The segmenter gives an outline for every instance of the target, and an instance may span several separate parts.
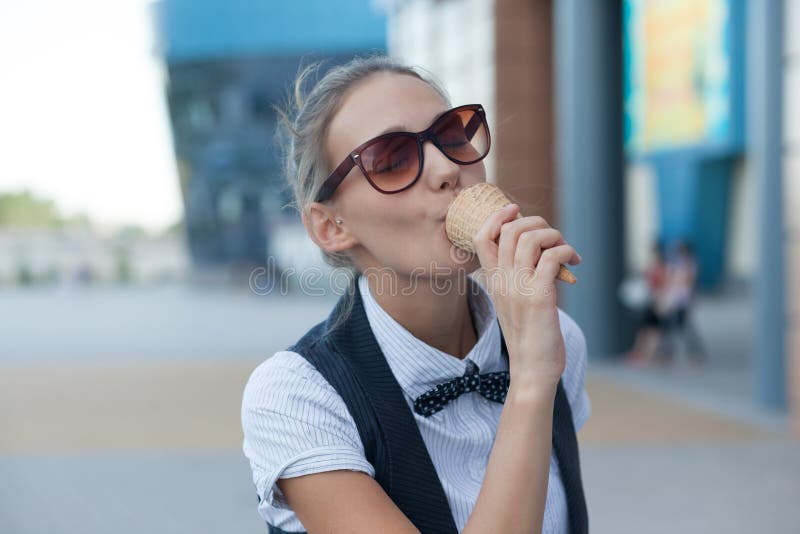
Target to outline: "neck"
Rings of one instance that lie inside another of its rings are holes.
[[[477,342],[477,330],[470,311],[468,298],[469,280],[449,279],[449,286],[437,288],[433,280],[424,277],[410,278],[396,277],[392,283],[397,283],[393,289],[388,280],[379,276],[366,276],[370,292],[377,303],[396,321],[417,338],[435,348],[462,360]]]

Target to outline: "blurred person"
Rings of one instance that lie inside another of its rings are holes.
[[[483,159],[489,152],[490,138],[483,107],[474,104],[453,108],[444,90],[423,71],[382,56],[355,59],[328,72],[303,96],[303,82],[313,70],[303,71],[296,84],[294,107],[287,116],[287,172],[306,231],[330,264],[353,273],[347,289],[327,319],[310,329],[296,344],[273,355],[253,371],[245,387],[242,406],[243,450],[250,462],[261,515],[272,532],[454,532],[477,533],[514,531],[580,534],[589,531],[576,436],[591,410],[585,389],[586,345],[580,326],[557,306],[556,276],[562,263],[578,264],[581,257],[540,217],[515,218],[520,206],[513,204],[487,218],[475,239],[478,254],[455,255],[443,227],[449,202],[465,187],[487,180]],[[485,289],[469,276],[480,268],[520,281],[505,292],[490,283]],[[403,292],[385,291],[375,273],[390,274]]]
[[[674,338],[676,337],[682,341],[686,350],[689,363],[701,367],[707,359],[703,343],[698,331],[691,320],[690,313],[694,298],[698,267],[696,259],[690,244],[686,240],[677,241],[675,253],[667,263],[666,276],[661,309],[664,320],[664,330],[661,342],[657,350],[657,360],[663,364],[670,364],[676,359]]]
[[[87,261],[82,261],[75,270],[74,278],[78,286],[88,286],[95,282],[96,276],[95,270],[91,264]]]
[[[634,366],[646,365],[652,363],[663,330],[664,320],[663,310],[664,294],[667,267],[664,259],[663,248],[660,242],[656,241],[652,246],[652,253],[651,262],[645,270],[643,274],[647,289],[647,298],[641,317],[641,321],[636,334],[634,344],[630,351],[625,355],[627,363]]]

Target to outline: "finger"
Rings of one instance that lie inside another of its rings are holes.
[[[500,233],[501,225],[507,221],[513,220],[516,216],[520,207],[514,203],[506,206],[502,209],[494,212],[487,218],[478,230],[473,238],[473,244],[475,248],[482,266],[490,269],[497,266],[498,249],[497,240]]]
[[[558,230],[551,228],[539,229],[524,231],[520,236],[518,240],[514,258],[514,269],[532,268],[536,265],[543,249],[551,248],[558,245],[563,239],[561,234]]]
[[[552,283],[556,277],[563,263],[569,263],[571,259],[578,257],[575,249],[569,245],[561,245],[543,250],[535,268],[537,280],[542,283]]]
[[[579,253],[576,252],[575,256],[571,258],[568,262],[571,265],[576,265],[582,262],[582,258]]]
[[[549,228],[549,226],[543,218],[538,216],[530,216],[517,219],[502,225],[500,235],[498,246],[498,265],[503,268],[509,269],[513,267],[516,247],[519,236],[525,231],[543,228]]]

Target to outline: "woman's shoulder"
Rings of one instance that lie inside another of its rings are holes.
[[[285,400],[290,394],[294,401],[301,401],[305,400],[319,402],[321,397],[329,398],[338,395],[332,386],[312,364],[297,352],[289,350],[279,350],[256,367],[251,373],[245,386],[243,398],[243,408],[254,404],[263,405],[271,400]]]
[[[261,502],[259,508],[266,519],[279,508],[289,509],[277,485],[277,480],[338,469],[360,470],[374,477],[374,471],[366,458],[357,428],[343,400],[329,383],[301,354],[287,350],[277,352],[253,370],[244,389],[241,417],[244,437],[243,450],[250,462],[255,486]]]
[[[311,363],[298,352],[290,350],[279,350],[259,364],[251,373],[248,382],[267,380],[274,380],[276,376],[284,376],[307,380],[325,381],[322,376]]]

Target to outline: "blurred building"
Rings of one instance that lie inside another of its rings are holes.
[[[293,199],[282,174],[280,153],[273,138],[277,119],[273,106],[285,102],[299,68],[320,59],[328,67],[360,53],[385,50],[385,16],[371,7],[370,0],[266,2],[259,0],[163,0],[155,5],[156,22],[168,80],[166,90],[185,210],[185,222],[191,256],[195,267],[220,267],[264,265],[273,250],[275,229],[299,222],[293,210],[284,207]]]
[[[751,296],[756,332],[752,350],[752,375],[759,404],[779,411],[791,407],[800,434],[800,221],[796,215],[800,206],[800,43],[791,28],[800,27],[800,0],[667,0],[653,3],[643,0],[453,0],[388,0],[390,53],[431,70],[451,92],[455,104],[480,101],[489,113],[493,147],[488,166],[489,178],[511,193],[526,213],[539,213],[561,229],[592,266],[579,271],[582,289],[562,294],[562,304],[581,324],[595,355],[619,354],[629,344],[631,329],[617,303],[616,289],[627,273],[642,270],[654,242],[689,241],[698,255],[701,289],[743,288]]]
[[[786,337],[787,343],[786,353],[788,357],[787,366],[789,373],[789,393],[792,409],[795,433],[800,435],[800,34],[797,30],[800,26],[800,0],[787,0],[785,6],[785,32],[780,33],[785,36],[784,54],[779,62],[785,69],[779,82],[783,89],[785,108],[782,115],[786,118],[781,149],[783,166],[782,187],[782,194],[776,194],[777,202],[785,204],[781,207],[785,215],[785,232],[776,231],[776,240],[786,240],[786,257],[785,261],[787,285],[785,287],[788,332]],[[777,243],[782,247],[784,243]]]
[[[104,286],[115,284],[155,285],[179,281],[186,277],[189,267],[189,263],[183,239],[175,233],[152,236],[140,231],[105,233],[88,226],[76,227],[57,228],[28,227],[8,228],[0,232],[0,286],[37,286],[76,287],[95,285]]]
[[[738,0],[683,0],[659,3],[625,0],[623,6],[625,41],[624,55],[625,143],[630,170],[627,174],[628,205],[633,219],[644,224],[629,225],[631,261],[641,268],[654,240],[667,244],[680,240],[690,241],[698,255],[700,287],[708,289],[718,287],[725,278],[747,279],[752,275],[753,237],[744,227],[753,212],[753,203],[747,201],[751,180],[745,165],[745,3]]]

